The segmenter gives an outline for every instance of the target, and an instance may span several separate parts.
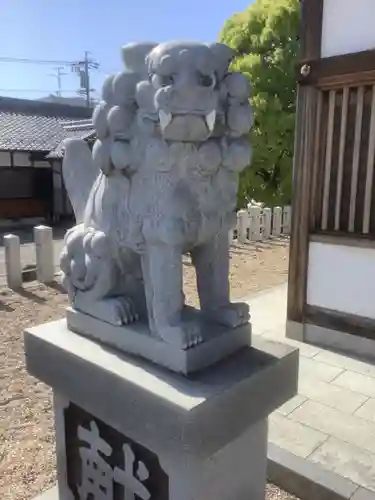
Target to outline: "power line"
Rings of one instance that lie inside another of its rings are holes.
[[[0,57],[0,62],[9,63],[16,63],[37,64],[62,65],[67,66],[76,64],[76,61],[51,60],[32,59],[24,58],[23,58],[22,58]]]
[[[101,74],[106,75],[110,75],[118,73],[120,71],[119,69],[113,70],[108,70],[105,68],[100,68],[102,69],[95,68],[96,71]]]
[[[85,97],[87,106],[90,107],[91,103],[91,93],[95,92],[95,89],[91,88],[90,81],[90,70],[99,70],[99,63],[89,57],[89,52],[85,51],[83,60],[70,61],[56,60],[50,60],[26,58],[0,57],[0,62],[7,63],[37,64],[58,65],[56,77],[58,84],[58,90],[57,94],[60,95],[63,90],[61,88],[61,77],[65,74],[61,72],[66,66],[70,66],[72,72],[76,73],[80,79],[80,88],[76,91],[63,91],[65,92],[74,92]],[[23,90],[19,89],[0,89],[3,92],[48,92],[40,90],[36,89],[27,89]],[[53,94],[56,91],[52,91]]]
[[[40,89],[1,89],[0,87],[0,92],[34,92],[51,93],[55,93],[56,91],[56,89],[52,90]],[[62,89],[61,92],[72,93],[77,93],[77,90],[72,90]]]

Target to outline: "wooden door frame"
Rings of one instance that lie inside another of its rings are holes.
[[[373,84],[375,76],[375,50],[368,50],[325,58],[321,58],[321,50],[324,0],[301,0],[300,56],[296,66],[298,87],[295,136],[295,146],[293,170],[293,189],[291,235],[289,257],[287,320],[294,322],[301,323],[308,319],[308,309],[306,304],[309,242],[315,226],[320,190],[317,171],[321,158],[322,148],[319,143],[314,145],[314,137],[318,137],[319,115],[319,104],[321,100],[321,90],[344,85]]]
[[[319,90],[312,85],[302,85],[298,83],[296,114],[295,142],[293,169],[293,191],[291,233],[289,256],[287,319],[291,321],[302,323],[306,301],[309,235],[311,220],[311,201],[314,160],[313,155],[315,131],[317,122],[316,118],[319,96]],[[300,50],[299,61],[300,67],[307,62],[313,60],[319,60],[321,56],[321,47],[323,12],[323,0],[301,0]]]

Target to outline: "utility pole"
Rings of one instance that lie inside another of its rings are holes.
[[[72,65],[72,70],[79,74],[80,80],[80,88],[77,93],[85,97],[87,107],[90,107],[91,103],[91,93],[96,89],[92,89],[90,83],[90,69],[96,69],[100,66],[97,62],[89,58],[89,52],[85,50],[84,60]]]
[[[89,66],[88,51],[85,51],[84,67],[85,81],[86,99],[86,103],[87,107],[90,107],[90,79]]]
[[[53,74],[48,75],[56,78],[57,80],[57,87],[58,89],[56,93],[57,96],[61,97],[62,90],[61,92],[62,86],[62,76],[66,75],[67,74],[63,72],[64,67],[60,66],[55,68],[56,72]]]

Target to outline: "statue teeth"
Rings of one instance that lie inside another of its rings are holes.
[[[216,119],[216,110],[212,110],[211,112],[206,115],[206,122],[208,129],[212,132],[214,128]]]
[[[168,113],[162,110],[160,110],[159,113],[159,117],[161,128],[164,129],[167,127],[172,120],[172,115],[170,112]]]

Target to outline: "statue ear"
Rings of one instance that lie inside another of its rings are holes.
[[[129,44],[123,46],[121,50],[122,54],[122,58],[124,62],[126,67],[129,71],[142,74],[147,72],[146,63],[146,56],[159,44],[151,42],[141,42],[137,43],[133,43]]]
[[[215,68],[219,76],[223,77],[233,59],[235,58],[236,54],[235,50],[231,48],[227,45],[222,43],[213,43],[208,45],[215,60]]]

